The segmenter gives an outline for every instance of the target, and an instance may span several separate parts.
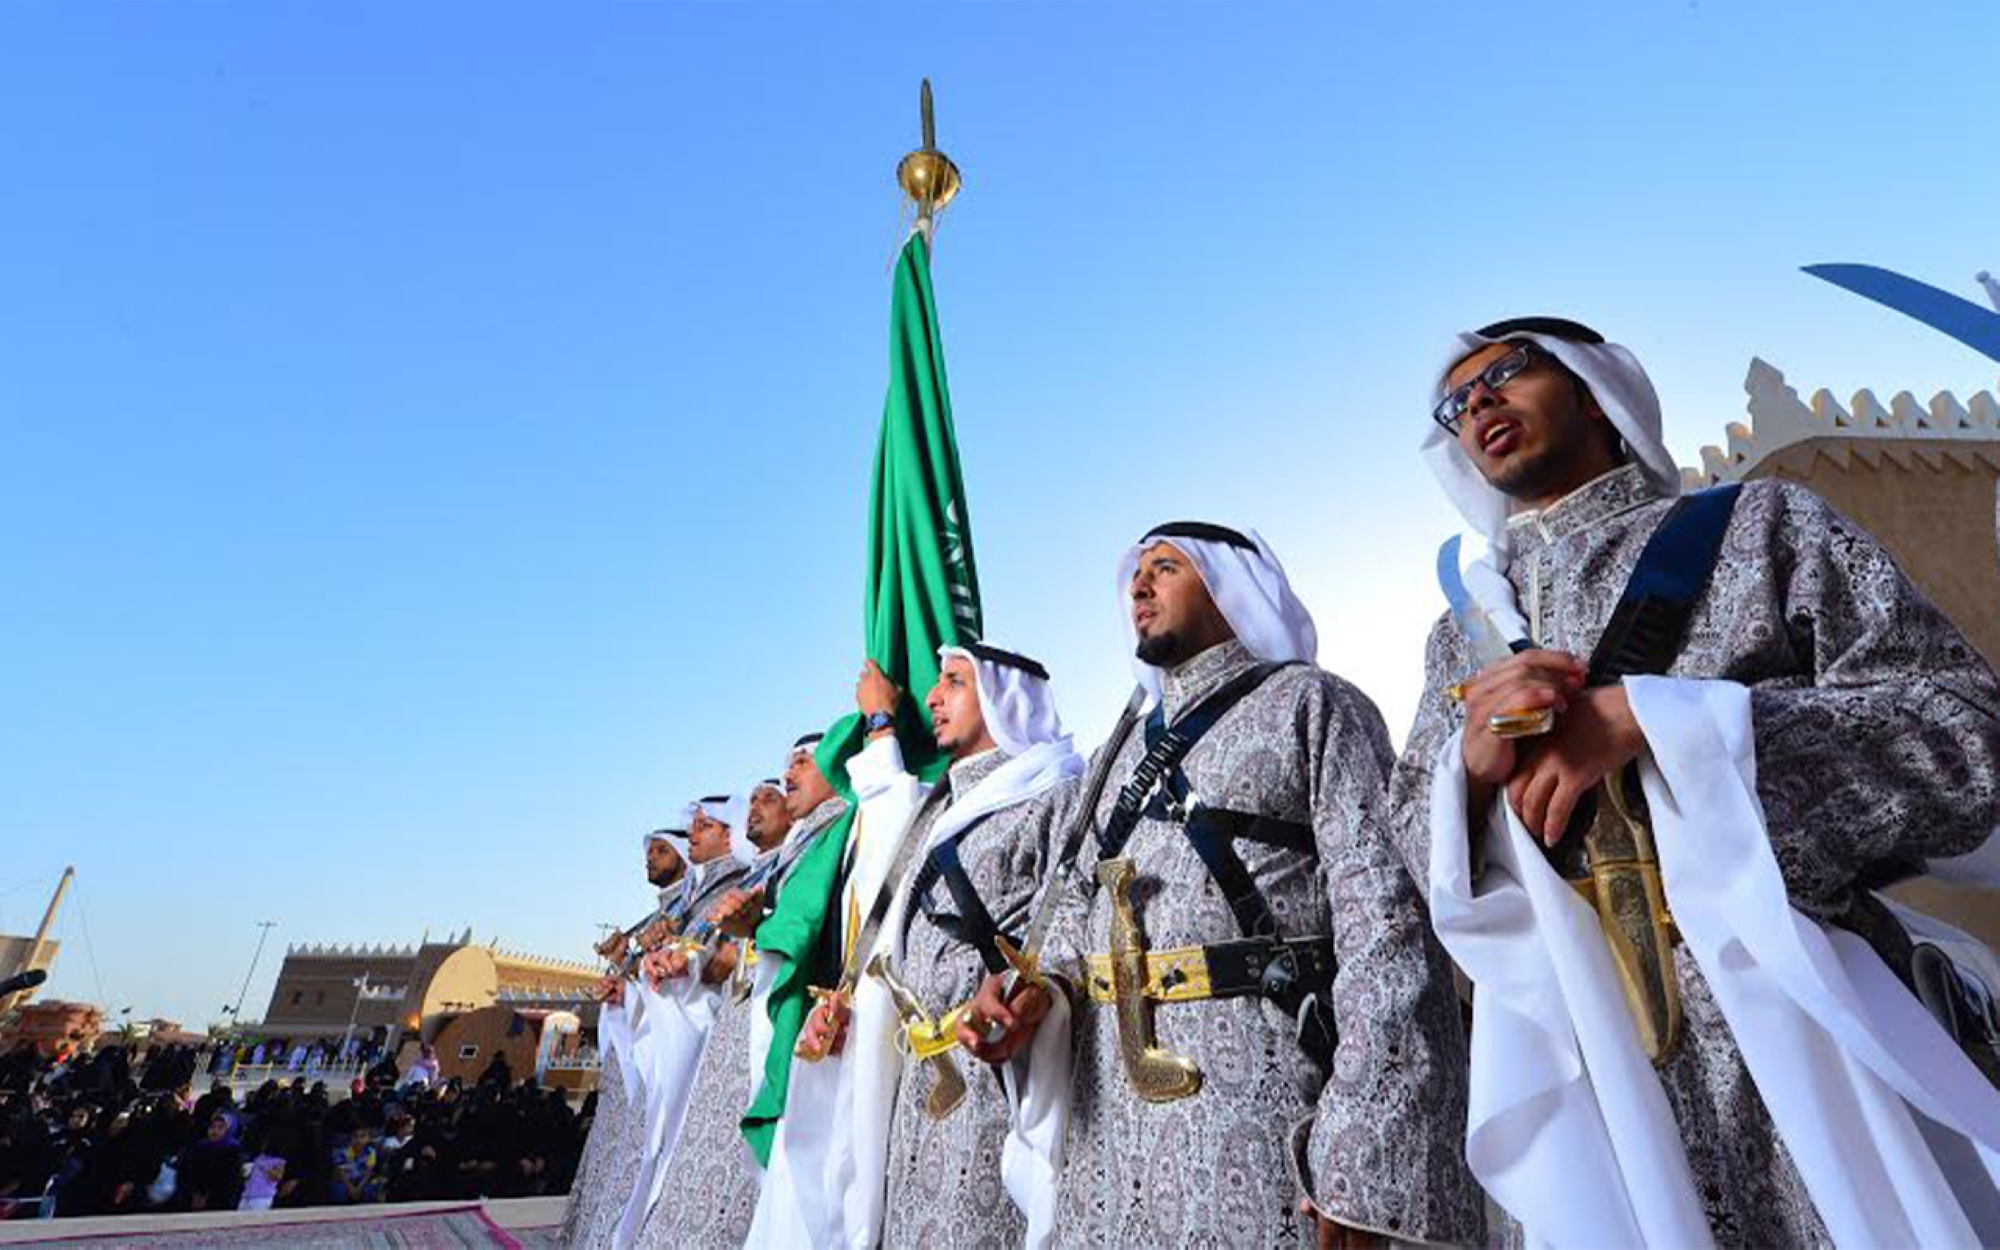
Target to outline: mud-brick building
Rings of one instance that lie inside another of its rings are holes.
[[[450,1020],[505,1001],[517,1010],[547,1008],[574,1011],[601,975],[598,965],[542,957],[473,943],[469,929],[452,940],[421,942],[415,946],[295,945],[288,948],[264,1019],[254,1030],[260,1036],[306,1039],[343,1035],[352,1021],[356,1035],[433,1040]]]
[[[1921,402],[1905,390],[1885,404],[1863,389],[1843,405],[1823,388],[1803,400],[1778,369],[1753,357],[1745,379],[1750,424],[1730,423],[1724,447],[1703,447],[1701,470],[1682,470],[1689,487],[1776,477],[1803,484],[1869,531],[1996,669],[2000,669],[2000,449],[2000,401],[1985,390],[1964,401],[1947,391]],[[1936,875],[1899,884],[1889,892],[1903,902],[1955,924],[2000,951],[2000,893]]]

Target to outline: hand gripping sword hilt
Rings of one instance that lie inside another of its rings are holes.
[[[1136,916],[1129,898],[1129,889],[1136,872],[1131,858],[1119,857],[1102,861],[1096,870],[1111,904],[1109,957],[1116,1008],[1120,1051],[1129,1082],[1142,1101],[1167,1102],[1193,1096],[1201,1087],[1202,1075],[1195,1062],[1154,1045],[1150,1003],[1145,996],[1146,953]]]
[[[845,1010],[850,991],[845,984],[831,988],[808,986],[808,995],[820,1005],[833,1004],[836,1010]],[[829,1055],[828,1047],[808,1044],[802,1037],[795,1045],[794,1053],[797,1058],[809,1063],[819,1063]]]
[[[1003,934],[995,936],[995,946],[1009,965],[1000,995],[1003,1002],[1010,1002],[1016,993],[1026,986],[1047,984],[1041,973],[1039,955],[1019,949]],[[1005,1031],[999,1022],[994,1020],[982,1020],[975,1026],[983,1041],[990,1045],[999,1041]]]

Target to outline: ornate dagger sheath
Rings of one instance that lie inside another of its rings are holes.
[[[1135,1092],[1146,1102],[1168,1102],[1192,1096],[1202,1087],[1202,1073],[1192,1061],[1154,1045],[1150,1004],[1146,997],[1146,951],[1128,891],[1136,873],[1130,857],[1119,857],[1099,862],[1096,872],[1111,904],[1109,954],[1117,1015],[1120,1052],[1126,1074]]]
[[[1644,1051],[1656,1066],[1664,1063],[1679,1039],[1682,1017],[1672,950],[1672,935],[1655,846],[1642,812],[1635,811],[1626,789],[1628,771],[1622,770],[1606,778],[1597,791],[1594,815],[1583,842],[1595,909]]]

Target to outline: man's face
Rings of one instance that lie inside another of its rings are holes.
[[[1484,479],[1510,498],[1536,504],[1560,497],[1611,467],[1602,411],[1564,370],[1544,354],[1533,353],[1526,368],[1496,392],[1482,381],[1474,385],[1457,433],[1458,445]],[[1472,380],[1489,365],[1517,349],[1520,344],[1503,342],[1485,346],[1460,361],[1447,375],[1447,391]]]
[[[1176,546],[1162,540],[1142,551],[1129,588],[1133,621],[1138,636],[1137,657],[1144,663],[1170,669],[1234,635],[1192,562]]]
[[[811,751],[802,750],[793,752],[784,775],[786,807],[793,820],[802,819],[822,803],[833,797],[832,788],[821,773]]]
[[[728,826],[704,813],[698,812],[691,823],[690,838],[690,857],[693,863],[700,865],[727,855],[729,851],[729,837]]]
[[[977,673],[973,664],[963,657],[954,655],[945,660],[936,683],[924,702],[931,715],[934,737],[940,749],[956,758],[991,746],[977,689]]]
[[[752,842],[761,850],[769,851],[782,842],[791,825],[792,820],[783,794],[776,786],[760,785],[752,795],[747,831]]]
[[[646,869],[649,882],[656,887],[664,888],[680,878],[686,866],[679,853],[672,843],[662,838],[653,838],[648,841],[646,848]]]

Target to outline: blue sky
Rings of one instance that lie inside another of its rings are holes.
[[[581,957],[597,923],[639,914],[638,835],[688,796],[768,775],[791,736],[844,710],[859,654],[863,504],[884,379],[889,267],[906,225],[891,170],[915,139],[918,78],[935,81],[941,140],[968,180],[939,237],[935,273],[990,634],[1046,659],[1080,738],[1103,732],[1128,682],[1111,572],[1120,547],[1153,521],[1194,515],[1258,527],[1280,551],[1320,622],[1323,661],[1374,695],[1399,739],[1416,705],[1421,638],[1438,608],[1429,555],[1454,523],[1414,454],[1438,346],[1452,330],[1525,311],[1568,313],[1631,345],[1653,372],[1684,464],[1742,414],[1744,368],[1761,354],[1806,391],[1985,389],[1992,362],[1797,272],[1812,261],[1878,262],[1977,298],[1971,273],[2000,264],[1991,133],[1993,5],[1260,5],[0,4],[0,566],[7,570],[0,705],[0,931],[30,930],[63,863],[80,868],[52,993],[203,1023],[236,994],[263,918],[280,922],[245,1011],[261,1012],[283,941],[414,941],[426,927]]]

